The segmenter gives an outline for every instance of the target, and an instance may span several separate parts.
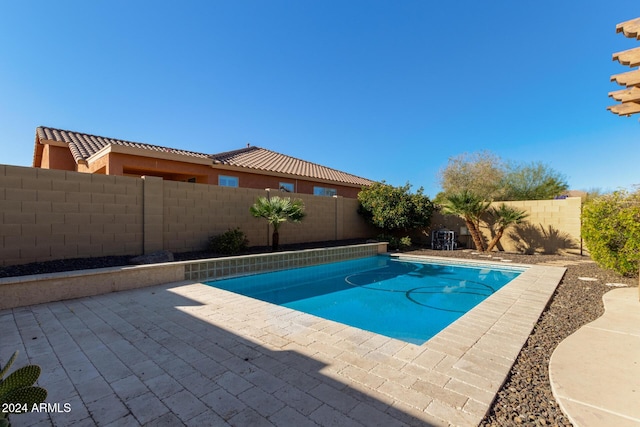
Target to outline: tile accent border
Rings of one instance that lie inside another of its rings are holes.
[[[387,251],[387,242],[356,245],[285,252],[266,254],[249,255],[225,258],[219,258],[185,262],[185,280],[193,280],[197,281],[218,279],[242,275],[254,274],[292,268],[302,267],[360,258],[378,255]]]
[[[71,299],[188,280],[210,280],[240,275],[313,265],[376,255],[387,251],[387,242],[273,253],[167,263],[82,270],[68,272],[0,278],[0,310],[50,302]]]

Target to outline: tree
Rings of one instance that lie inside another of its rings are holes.
[[[468,190],[464,190],[460,192],[447,195],[446,200],[442,206],[443,213],[451,215],[456,215],[462,217],[465,221],[467,227],[471,235],[477,250],[483,252],[485,251],[484,242],[479,227],[481,216],[486,212],[490,205],[484,198]]]
[[[504,200],[533,200],[552,199],[568,189],[568,185],[564,176],[541,162],[534,162],[526,164],[505,163],[498,156],[487,151],[471,154],[465,153],[456,157],[450,158],[447,166],[439,172],[440,184],[444,192],[436,197],[436,201],[446,200],[447,195],[459,193],[463,191],[469,191],[487,201]]]
[[[506,169],[501,185],[502,189],[499,200],[539,200],[552,199],[560,195],[568,189],[568,185],[564,176],[541,162],[533,162],[528,164],[509,164]]]
[[[258,197],[257,201],[250,208],[250,212],[254,217],[265,218],[273,228],[272,241],[272,250],[277,251],[279,243],[279,228],[285,222],[290,221],[296,223],[300,222],[306,215],[304,211],[304,204],[302,200],[298,199],[292,200],[287,197],[274,196],[269,198],[265,197]]]
[[[383,182],[375,183],[359,192],[358,197],[360,204],[358,212],[369,222],[375,226],[387,232],[404,231],[425,227],[429,225],[432,213],[435,209],[435,205],[427,196],[423,195],[423,190],[421,186],[414,194],[410,193],[411,185],[408,183],[401,187],[395,187]]]
[[[494,219],[495,235],[489,243],[486,249],[487,252],[491,252],[496,245],[498,244],[506,229],[513,225],[520,224],[529,215],[526,212],[502,203],[497,207],[492,208],[488,211]]]
[[[440,183],[446,198],[447,194],[459,194],[464,191],[468,191],[480,197],[485,200],[494,200],[500,196],[501,189],[501,185],[504,175],[505,168],[501,159],[494,154],[488,151],[482,151],[482,152],[470,154],[464,153],[456,157],[450,158],[446,167],[439,172]]]

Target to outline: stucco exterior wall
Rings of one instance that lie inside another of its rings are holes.
[[[75,170],[75,162],[69,150],[65,148],[48,144],[43,147],[42,158],[42,167],[46,168],[64,170]]]
[[[0,165],[0,265],[13,265],[59,259],[113,255],[135,255],[166,249],[175,252],[202,250],[210,237],[238,226],[246,234],[252,246],[269,245],[272,233],[265,220],[251,217],[249,209],[258,196],[267,196],[265,189],[232,188],[213,185],[163,180],[157,177],[136,178],[4,165]],[[269,194],[301,198],[305,204],[307,216],[301,224],[284,224],[280,230],[280,244],[373,237],[376,233],[357,214],[358,200],[339,197],[324,197],[307,194],[288,194],[273,190]]]
[[[320,180],[308,180],[275,173],[271,174],[257,170],[255,173],[247,172],[246,169],[219,165],[201,164],[154,157],[146,157],[117,152],[109,152],[90,160],[88,164],[76,164],[67,148],[44,144],[42,151],[42,159],[40,164],[42,168],[112,175],[137,177],[144,176],[158,176],[168,180],[184,182],[191,180],[197,183],[217,185],[220,175],[237,177],[241,188],[263,189],[268,188],[278,189],[282,181],[293,185],[296,193],[313,194],[314,186],[334,188],[339,196],[356,198],[360,188],[356,186],[342,185],[335,183],[324,183]]]

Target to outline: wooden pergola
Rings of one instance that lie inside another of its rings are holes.
[[[606,108],[612,112],[620,116],[630,116],[640,112],[640,68],[634,70],[610,76],[612,81],[626,88],[624,89],[610,92],[608,96],[621,103]],[[623,65],[631,67],[640,67],[640,47],[613,53],[613,60],[618,62]],[[640,39],[640,18],[636,18],[616,25],[616,33],[623,33],[626,37]]]

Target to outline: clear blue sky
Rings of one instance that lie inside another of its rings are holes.
[[[571,189],[614,190],[640,184],[640,124],[637,117],[622,118],[605,110],[614,103],[606,94],[621,87],[609,81],[610,75],[630,70],[610,59],[614,52],[640,46],[639,42],[615,33],[615,24],[640,16],[638,0],[603,1],[513,0],[409,1],[298,0],[160,1],[6,1],[0,3],[0,164],[31,166],[35,128],[41,125],[133,141],[213,153],[255,145],[396,186],[409,182],[434,197],[439,190],[438,173],[453,155],[489,150],[505,160],[520,162],[541,161],[566,176]]]

